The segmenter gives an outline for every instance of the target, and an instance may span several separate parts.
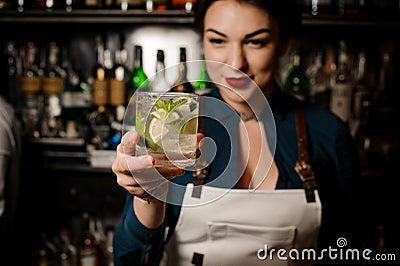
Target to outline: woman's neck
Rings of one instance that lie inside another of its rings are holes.
[[[221,94],[222,99],[230,106],[240,115],[245,117],[246,116],[250,117],[251,116],[255,116],[254,111],[259,110],[258,106],[264,107],[265,105],[265,100],[263,100],[260,94],[256,92],[250,97],[251,98],[244,101],[235,101]],[[272,99],[273,91],[275,87],[273,82],[270,87],[261,91],[263,96],[265,97],[268,102]]]

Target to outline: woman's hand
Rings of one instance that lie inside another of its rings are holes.
[[[128,131],[122,138],[121,142],[117,147],[117,154],[112,166],[112,170],[116,175],[118,184],[125,189],[131,194],[140,198],[147,197],[149,192],[156,188],[158,184],[151,179],[150,174],[153,173],[154,175],[161,174],[164,178],[169,179],[183,174],[185,170],[176,167],[158,168],[156,172],[153,168],[154,163],[154,159],[151,155],[135,156],[135,147],[139,139],[139,134],[135,131]],[[147,175],[148,180],[145,179]]]
[[[165,215],[165,199],[168,189],[168,184],[167,180],[184,173],[184,169],[174,167],[158,169],[153,168],[154,163],[154,159],[151,155],[135,156],[135,147],[139,139],[138,133],[134,131],[130,131],[123,136],[121,142],[117,147],[117,154],[112,166],[112,170],[115,174],[117,178],[117,183],[131,194],[135,196],[134,201],[134,211],[139,221],[145,226],[149,228],[157,228],[163,222]]]
[[[165,201],[168,190],[168,180],[169,180],[184,173],[184,169],[176,167],[165,167],[157,168],[153,167],[155,162],[153,157],[149,155],[135,156],[135,149],[136,145],[139,140],[139,134],[135,131],[128,131],[122,138],[121,142],[117,147],[117,154],[112,166],[112,170],[115,174],[117,178],[117,183],[131,194],[135,196],[134,201],[134,211],[139,221],[145,226],[149,228],[156,228],[163,222],[165,215]],[[198,144],[204,136],[203,134],[198,134],[197,139]]]

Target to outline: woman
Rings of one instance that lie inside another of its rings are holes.
[[[117,149],[117,156],[112,168],[118,183],[129,192],[122,219],[115,233],[114,244],[115,265],[156,265],[160,264],[177,265],[265,265],[267,259],[275,265],[288,262],[266,252],[268,248],[316,248],[317,242],[321,249],[335,244],[338,237],[348,237],[347,231],[351,233],[353,184],[358,172],[355,150],[346,124],[326,110],[300,102],[282,92],[276,81],[279,59],[286,52],[291,37],[299,30],[300,16],[295,0],[276,1],[206,0],[199,1],[195,16],[196,24],[203,41],[205,59],[227,65],[238,71],[224,77],[229,86],[216,82],[218,89],[211,92],[209,96],[222,101],[241,117],[242,121],[237,120],[235,126],[224,131],[222,126],[209,118],[204,121],[204,136],[213,138],[218,148],[204,183],[211,185],[203,187],[198,198],[219,192],[218,188],[210,188],[214,182],[229,166],[226,158],[229,153],[235,158],[233,165],[244,165],[232,184],[223,184],[229,180],[223,178],[214,187],[234,188],[227,193],[195,208],[187,208],[185,204],[191,200],[186,196],[195,189],[189,185],[183,192],[170,187],[162,186],[167,194],[182,200],[182,204],[171,204],[159,199],[149,197],[148,191],[143,189],[135,178],[135,173],[152,168],[155,159],[150,156],[133,156],[138,137],[136,132],[126,133]],[[310,204],[306,199],[302,180],[294,168],[298,159],[295,111],[299,105],[304,110],[311,167],[314,173],[318,190]],[[252,109],[252,101],[245,91],[237,90],[247,77],[259,86],[271,109],[276,127],[276,138],[269,133],[268,124],[262,117],[263,110]],[[177,168],[159,169],[166,178],[183,187],[194,182],[191,172]],[[226,144],[227,133],[240,141]],[[208,72],[214,81],[219,78],[212,72]],[[318,202],[322,202],[322,223],[320,223],[321,209]],[[276,149],[271,145],[276,140]],[[296,191],[301,193],[292,198]],[[277,241],[282,236],[285,240]],[[297,258],[300,262],[305,258]]]

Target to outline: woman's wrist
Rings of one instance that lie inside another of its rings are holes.
[[[143,197],[145,198],[140,198],[135,196],[133,201],[135,214],[140,222],[147,228],[154,229],[158,227],[163,223],[165,215],[166,203],[156,198],[149,196]]]

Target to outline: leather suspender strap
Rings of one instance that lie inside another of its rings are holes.
[[[306,132],[306,126],[304,116],[304,109],[301,107],[297,107],[296,112],[296,127],[298,142],[298,160],[294,168],[299,175],[303,183],[304,188],[306,194],[307,202],[315,202],[315,196],[314,192],[317,188],[317,184],[315,180],[315,177],[310,165],[309,161],[308,146]]]

